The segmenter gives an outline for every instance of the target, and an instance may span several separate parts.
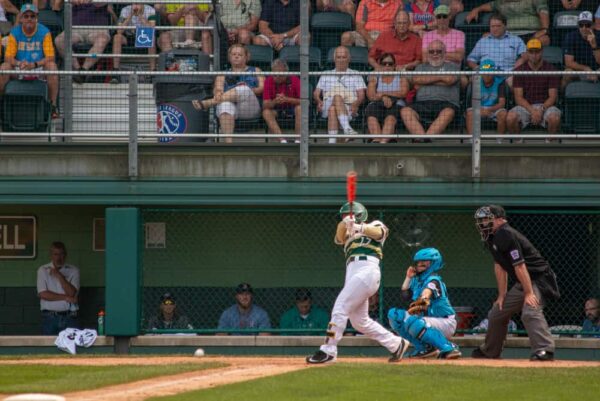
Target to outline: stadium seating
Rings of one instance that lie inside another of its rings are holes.
[[[48,86],[45,81],[34,79],[36,80],[12,80],[7,83],[3,97],[2,118],[2,129],[6,132],[42,132],[49,131],[51,119],[51,107],[48,96]]]
[[[543,59],[548,62],[554,65],[557,69],[562,70],[564,69],[564,60],[563,53],[561,48],[557,46],[548,46],[543,49]]]
[[[246,49],[250,52],[250,59],[248,64],[259,68],[265,71],[269,71],[271,68],[271,64],[273,60],[273,52],[272,48],[268,46],[250,45],[246,45]]]
[[[40,10],[38,17],[38,22],[45,26],[49,29],[54,39],[57,35],[63,31],[63,16],[62,12],[57,12],[50,10]]]
[[[300,67],[300,57],[299,53],[300,49],[300,46],[286,46],[279,52],[279,57],[287,62],[291,71],[299,71]],[[321,70],[321,51],[318,47],[311,46],[309,49],[309,71],[317,71]]]
[[[465,19],[469,12],[461,12],[455,18],[455,29],[463,31],[465,34],[465,51],[467,56],[484,33],[489,31],[489,23],[492,13],[480,13],[478,21],[467,23]]]
[[[564,128],[577,134],[587,134],[598,133],[600,129],[600,115],[597,111],[600,107],[600,84],[584,81],[576,81],[571,83],[565,88],[564,105]],[[597,112],[589,113],[592,110]]]
[[[312,41],[313,45],[320,48],[323,55],[327,54],[328,49],[334,48],[340,45],[341,36],[344,32],[353,30],[353,23],[352,18],[348,13],[334,12],[323,12],[312,15],[311,26]]]
[[[566,34],[572,30],[577,29],[578,25],[578,15],[581,11],[561,11],[554,14],[551,33],[551,38],[553,46],[562,46],[562,42]]]

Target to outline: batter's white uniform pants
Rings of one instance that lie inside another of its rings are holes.
[[[371,319],[368,314],[368,298],[377,292],[380,285],[381,275],[379,265],[379,259],[368,255],[366,260],[358,260],[358,257],[352,257],[346,268],[345,284],[338,296],[334,305],[326,343],[320,347],[321,351],[335,357],[337,356],[337,344],[341,339],[346,328],[348,319],[356,330],[377,341],[392,353],[398,349],[402,339],[387,330],[377,322]]]

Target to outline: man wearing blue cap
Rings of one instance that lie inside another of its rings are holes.
[[[20,10],[20,24],[12,28],[9,36],[5,54],[5,61],[0,67],[2,71],[13,70],[19,70],[30,71],[35,70],[56,71],[57,67],[54,61],[55,53],[51,33],[44,25],[38,23],[38,8],[32,4],[24,4]],[[49,95],[52,106],[52,118],[58,118],[57,102],[58,88],[58,75],[46,75]],[[7,75],[0,75],[0,92],[3,93],[8,80],[16,77]],[[28,75],[23,79],[36,79],[39,77],[32,75]]]
[[[507,115],[504,77],[497,75],[481,74],[481,116],[482,120],[487,119],[497,123],[497,130],[498,134],[504,134],[506,131],[506,115]],[[481,72],[497,71],[494,61],[490,59],[483,59],[479,66]],[[468,135],[473,133],[473,109],[468,106],[466,117],[466,127]],[[502,141],[499,138],[498,142]]]

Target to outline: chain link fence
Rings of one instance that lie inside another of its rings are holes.
[[[332,243],[337,218],[336,210],[303,209],[299,210],[208,209],[196,210],[144,210],[145,237],[143,247],[143,266],[142,329],[148,333],[161,333],[149,326],[149,321],[158,314],[162,295],[168,292],[175,298],[178,313],[187,317],[192,330],[174,330],[208,334],[232,331],[217,329],[220,313],[235,303],[235,288],[239,283],[249,282],[254,290],[254,303],[267,310],[272,328],[269,332],[285,334],[294,333],[279,329],[280,318],[285,311],[295,307],[295,293],[297,288],[307,288],[312,292],[313,304],[329,312],[344,282],[344,258],[342,248]],[[473,333],[475,327],[486,315],[497,295],[492,259],[482,246],[472,218],[472,210],[381,210],[373,208],[369,217],[383,220],[391,230],[385,246],[378,306],[371,311],[371,315],[387,325],[386,313],[390,307],[405,306],[400,298],[400,287],[413,254],[422,247],[433,246],[438,248],[444,256],[445,266],[441,273],[449,289],[450,298],[458,313],[460,333]],[[562,298],[547,305],[546,316],[554,333],[575,334],[584,319],[583,310],[585,300],[599,294],[598,253],[598,213],[592,212],[552,211],[510,211],[510,223],[528,237],[547,259],[558,276]],[[523,333],[523,325],[516,315],[517,333]],[[302,333],[320,335],[323,329],[311,329]]]

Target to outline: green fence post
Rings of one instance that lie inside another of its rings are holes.
[[[141,288],[140,283],[141,277],[140,268],[141,262],[139,246],[141,235],[140,212],[138,208],[106,208],[106,286],[105,290],[106,306],[106,334],[115,337],[115,353],[127,353],[129,346],[129,337],[140,335],[140,304]]]

